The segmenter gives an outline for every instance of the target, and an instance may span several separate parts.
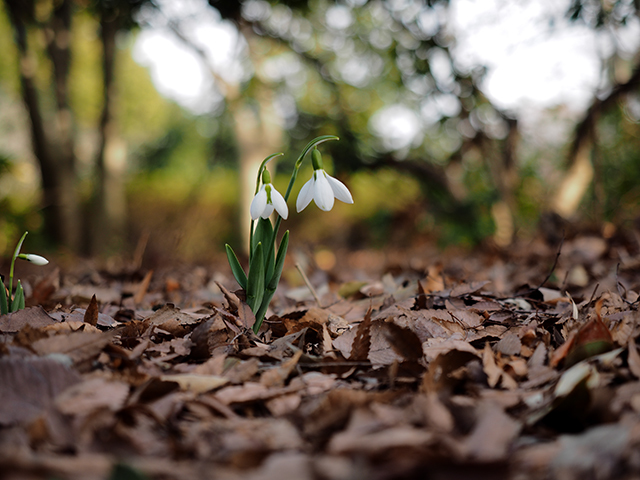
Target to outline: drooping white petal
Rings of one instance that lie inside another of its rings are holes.
[[[334,204],[334,194],[330,184],[326,177],[324,170],[317,170],[314,173],[315,180],[314,189],[314,201],[319,208],[324,211],[330,211]]]
[[[263,219],[267,219],[270,217],[274,210],[274,206],[271,204],[267,203],[262,213],[261,212],[261,216]]]
[[[332,189],[334,196],[339,200],[345,203],[352,204],[354,203],[351,194],[346,186],[340,181],[333,177],[326,175],[328,181]]]
[[[252,201],[250,207],[250,212],[252,220],[257,220],[261,216],[264,211],[267,204],[267,196],[264,185],[263,185]]]
[[[297,198],[296,205],[296,209],[298,213],[307,207],[313,198],[314,196],[314,176],[310,180],[305,183],[301,189]]]
[[[271,197],[272,203],[275,208],[276,212],[285,220],[287,219],[288,215],[288,207],[284,198],[274,187],[271,192]]]

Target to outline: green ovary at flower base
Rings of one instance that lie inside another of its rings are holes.
[[[280,194],[271,183],[270,175],[266,168],[267,163],[280,154],[275,154],[266,158],[259,167],[256,184],[255,195],[250,207],[251,223],[251,233],[249,253],[249,271],[247,275],[230,245],[225,246],[228,259],[233,275],[246,294],[246,301],[256,318],[253,328],[255,334],[259,331],[268,307],[275,292],[281,276],[289,240],[289,231],[285,232],[276,251],[277,234],[282,220],[288,218],[287,202],[304,158],[312,150],[312,159],[314,170],[313,177],[302,187],[296,203],[297,211],[301,211],[313,200],[321,210],[328,211],[333,207],[335,198],[347,203],[354,203],[351,194],[343,183],[328,175],[324,170],[320,153],[317,149],[318,145],[326,141],[339,139],[335,136],[328,135],[315,138],[305,147],[295,163],[285,195]],[[278,215],[273,225],[269,218],[275,210]]]
[[[14,252],[11,263],[10,270],[8,290],[7,296],[7,289],[4,285],[0,286],[0,314],[5,314],[25,308],[25,300],[24,291],[20,281],[18,280],[16,289],[14,294],[13,287],[14,265],[17,258],[25,260],[37,265],[42,266],[49,263],[47,259],[39,255],[33,254],[23,254],[19,252],[28,232],[25,232],[18,243]]]

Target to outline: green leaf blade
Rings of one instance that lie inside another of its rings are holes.
[[[15,295],[12,302],[11,307],[11,311],[14,312],[25,308],[25,302],[24,291],[20,281],[18,279]]]
[[[258,243],[255,248],[255,251],[250,264],[246,290],[247,294],[247,303],[255,315],[262,302],[265,288],[263,249],[262,243]],[[255,322],[258,322],[257,317]]]
[[[289,230],[287,230],[283,236],[279,247],[275,261],[274,269],[272,274],[267,284],[267,289],[272,289],[275,291],[279,282],[283,269],[289,242]]]
[[[256,334],[259,330],[267,310],[276,290],[283,270],[289,239],[289,231],[286,231],[281,241],[275,262],[273,274],[269,277],[268,275],[269,280],[266,286],[264,296],[260,306],[256,314],[256,322],[254,325],[254,331]]]
[[[247,286],[247,276],[231,246],[227,244],[225,245],[228,261],[233,275],[236,280],[242,289],[246,290]]]

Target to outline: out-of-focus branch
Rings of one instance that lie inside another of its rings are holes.
[[[596,144],[597,123],[602,114],[612,107],[626,94],[640,88],[640,65],[636,65],[635,69],[627,82],[614,86],[606,97],[596,98],[591,106],[587,111],[582,121],[578,123],[574,131],[574,137],[568,153],[568,166],[567,173],[558,187],[551,206],[553,212],[565,218],[571,217],[575,212],[594,178],[594,168],[591,156]]]

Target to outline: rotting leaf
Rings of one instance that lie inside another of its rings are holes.
[[[370,347],[371,345],[371,309],[369,309],[365,316],[363,321],[360,324],[357,329],[355,338],[353,342],[350,355],[348,360],[362,362],[367,361]]]
[[[53,402],[56,396],[64,390],[80,381],[79,375],[62,362],[49,358],[0,358],[0,417],[0,426],[8,426],[32,420]]]
[[[291,373],[296,366],[302,355],[302,350],[297,350],[292,357],[281,363],[281,365],[275,368],[264,371],[260,377],[260,383],[268,387],[282,387]]]
[[[487,381],[489,386],[493,388],[498,384],[498,382],[504,373],[502,369],[497,366],[493,352],[491,349],[490,345],[486,342],[483,352],[483,367],[484,371],[487,376]]]
[[[496,351],[504,355],[515,355],[520,353],[522,345],[521,341],[517,334],[513,332],[507,332],[500,340],[496,345]]]
[[[192,349],[192,355],[194,358],[201,359],[207,358],[212,355],[217,348],[225,346],[229,340],[229,332],[225,323],[220,314],[217,313],[200,324],[192,331],[190,338],[194,345]]]
[[[472,360],[480,361],[476,350],[470,347],[473,352],[466,350],[452,349],[438,355],[434,360],[430,362],[428,368],[423,377],[423,390],[427,392],[434,392],[440,395],[449,395],[460,380],[451,376],[453,372],[467,365]]]
[[[210,375],[188,374],[168,374],[160,377],[160,380],[167,382],[174,382],[178,384],[182,390],[190,391],[197,394],[207,392],[218,388],[228,383],[228,379],[222,376]]]
[[[92,297],[90,302],[84,314],[84,322],[85,322],[93,326],[96,326],[98,322],[98,318],[99,312],[97,300],[95,294]]]
[[[476,281],[468,283],[462,283],[457,285],[451,290],[450,295],[452,297],[459,297],[472,294],[477,292],[485,286],[492,282],[488,281]]]
[[[256,321],[255,316],[250,307],[244,299],[235,294],[241,294],[245,292],[242,290],[232,293],[217,281],[216,284],[222,292],[228,304],[228,313],[239,320],[239,327],[246,329],[251,329]]]
[[[123,382],[109,381],[102,378],[90,378],[68,388],[58,395],[55,400],[55,404],[59,412],[67,415],[76,416],[87,415],[97,410],[104,409],[110,410],[114,412],[120,409],[124,404],[129,394],[129,385]]]
[[[410,361],[419,361],[423,356],[422,343],[416,334],[410,329],[401,327],[391,322],[387,322],[383,324],[384,329],[383,330],[386,338],[395,352]]]
[[[51,297],[60,287],[60,268],[56,268],[43,278],[43,279],[36,283],[30,296],[29,301],[32,305],[41,305],[47,303]]]
[[[48,315],[42,307],[37,306],[35,307],[29,307],[6,315],[0,316],[0,333],[15,333],[21,330],[24,326],[28,325],[33,328],[38,328],[58,323],[55,319]]]
[[[69,356],[76,364],[96,357],[111,340],[113,335],[107,332],[85,332],[79,331],[68,334],[62,334],[51,337],[38,340],[32,344],[32,348],[40,355],[45,355],[55,353],[61,353]]]
[[[518,435],[522,427],[521,423],[515,420],[508,415],[496,404],[485,401],[480,404],[478,408],[477,415],[478,421],[469,437],[464,441],[464,450],[467,455],[474,459],[487,462],[505,460],[507,455],[512,448],[512,444]]]
[[[580,328],[574,338],[570,349],[565,360],[565,366],[570,366],[575,364],[584,359],[609,351],[613,348],[613,340],[610,331],[603,322],[600,316],[600,309],[596,306],[596,317],[593,318]],[[601,301],[596,304],[601,306]]]

